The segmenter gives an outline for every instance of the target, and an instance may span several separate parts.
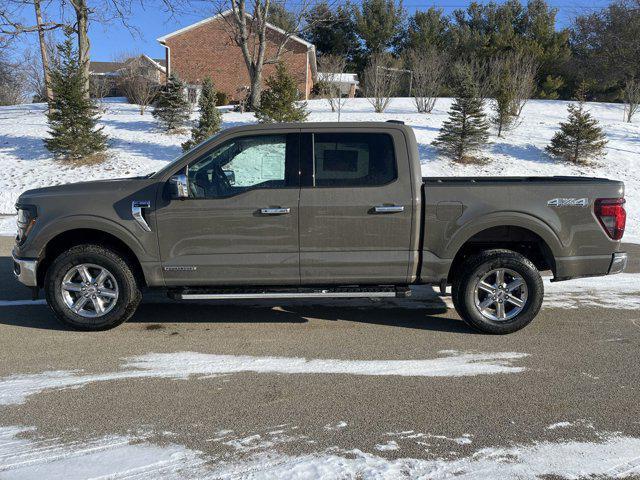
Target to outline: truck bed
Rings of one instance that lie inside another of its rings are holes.
[[[480,177],[422,177],[423,183],[428,184],[440,184],[444,183],[448,184],[457,183],[481,183],[485,184],[490,183],[595,183],[599,184],[604,183],[621,183],[616,181],[604,178],[596,177],[572,176],[548,176],[544,177],[538,176],[501,176],[499,177],[484,176]]]

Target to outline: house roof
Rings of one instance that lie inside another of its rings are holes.
[[[146,60],[159,70],[164,73],[166,73],[166,66],[162,64],[166,62],[164,60],[160,61],[155,60],[144,54],[143,53],[140,57]]]
[[[171,37],[182,33],[228,15],[233,12],[230,8],[216,15],[207,18],[188,26],[157,38],[157,41],[164,44],[167,39]],[[271,29],[285,35],[288,35],[291,40],[304,45],[309,49],[315,49],[314,45],[295,35],[290,35],[282,29],[268,22],[266,26]],[[253,18],[251,14],[246,13],[247,17]]]
[[[128,58],[122,62],[115,62],[93,61],[90,62],[90,72],[97,75],[102,75],[115,74],[125,66],[129,62],[137,58],[141,58],[150,63],[154,67],[164,73],[166,71],[165,60],[159,60],[153,59],[144,54],[139,55],[141,56]]]
[[[119,62],[90,61],[90,72],[97,74],[103,74],[112,73],[122,68],[123,64]]]

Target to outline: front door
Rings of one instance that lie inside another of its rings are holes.
[[[156,212],[160,252],[166,286],[207,285],[299,285],[299,246],[298,223],[299,183],[299,133],[284,133],[273,134],[246,134],[223,142],[190,163],[186,170],[189,192],[189,199],[163,200]]]
[[[413,203],[411,175],[404,138],[401,133],[368,129],[363,131],[344,129],[334,131],[322,129],[303,134],[302,162],[304,171],[300,199],[300,241],[301,283],[306,284],[400,284],[407,283],[412,233]]]

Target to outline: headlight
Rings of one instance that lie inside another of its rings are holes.
[[[36,207],[32,205],[16,205],[17,213],[17,229],[16,242],[19,244],[23,243],[36,221],[37,213]]]

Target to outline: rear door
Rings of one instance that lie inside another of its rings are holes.
[[[406,142],[401,131],[389,129],[343,129],[323,129],[303,130],[301,154],[303,180],[300,195],[300,267],[302,284],[354,284],[407,283],[412,233],[412,184]]]

